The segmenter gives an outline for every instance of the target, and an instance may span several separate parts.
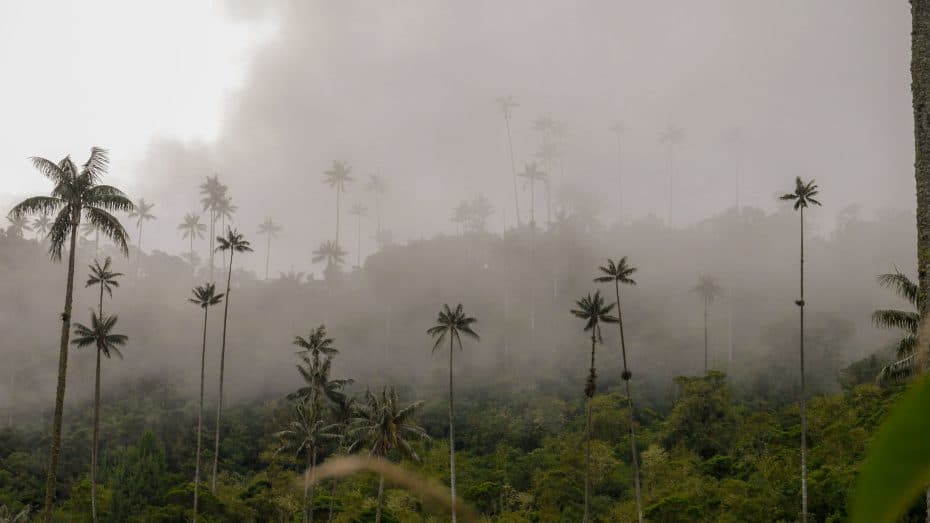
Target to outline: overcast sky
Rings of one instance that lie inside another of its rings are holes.
[[[494,229],[513,220],[511,175],[504,122],[492,100],[509,93],[519,102],[512,124],[517,165],[532,161],[540,140],[531,122],[544,113],[567,123],[563,177],[557,171],[554,187],[579,187],[604,204],[602,219],[617,219],[617,145],[607,126],[620,119],[630,128],[623,137],[624,209],[634,219],[653,213],[664,219],[668,202],[667,155],[657,136],[670,122],[685,130],[677,156],[676,223],[684,227],[734,204],[734,172],[739,165],[743,203],[776,210],[775,193],[790,189],[794,175],[817,178],[826,207],[818,218],[825,228],[846,205],[861,204],[867,212],[888,207],[913,209],[913,154],[909,83],[909,6],[904,0],[680,1],[551,1],[261,2],[237,1],[130,3],[117,1],[0,3],[0,130],[0,202],[5,208],[22,196],[50,188],[25,160],[32,155],[83,160],[92,144],[110,148],[114,159],[110,182],[155,203],[150,246],[176,253],[186,249],[175,228],[185,212],[199,209],[196,187],[206,175],[219,174],[239,208],[236,224],[253,236],[258,222],[268,214],[285,226],[273,270],[309,269],[309,252],[333,233],[335,211],[331,192],[320,180],[333,159],[348,162],[358,179],[344,201],[372,203],[360,187],[369,174],[378,173],[390,180],[384,223],[401,239],[451,230],[449,206],[483,192],[495,204]],[[723,138],[734,128],[742,128],[745,144],[735,152]],[[342,235],[354,234],[354,224],[344,215]],[[527,192],[521,191],[523,212],[529,207]],[[365,221],[367,251],[372,223]]]

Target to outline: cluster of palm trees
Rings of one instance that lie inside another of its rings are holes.
[[[494,208],[483,194],[480,194],[471,200],[462,200],[453,210],[451,220],[457,227],[457,231],[460,235],[466,232],[485,232],[487,228],[487,220],[494,213]]]

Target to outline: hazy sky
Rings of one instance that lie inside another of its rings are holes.
[[[670,122],[684,129],[685,138],[677,155],[676,222],[684,226],[733,205],[736,157],[723,138],[733,127],[742,127],[746,142],[738,153],[743,202],[775,210],[774,194],[790,188],[793,176],[815,177],[823,189],[822,223],[855,202],[868,209],[913,208],[913,161],[909,82],[909,7],[906,1],[842,0],[806,1],[476,1],[464,2],[161,2],[149,4],[37,2],[0,4],[0,69],[3,73],[0,205],[49,187],[24,159],[32,154],[59,158],[69,152],[82,162],[91,144],[113,149],[113,183],[156,203],[149,245],[175,253],[186,248],[175,229],[184,213],[199,208],[196,187],[206,174],[220,174],[240,208],[236,223],[249,235],[267,214],[285,225],[273,270],[308,267],[310,250],[333,233],[332,193],[320,180],[332,160],[348,161],[360,181],[377,172],[392,184],[385,206],[385,223],[401,239],[451,230],[448,207],[482,192],[498,207],[493,228],[513,220],[510,169],[503,121],[492,100],[511,93],[521,105],[513,112],[514,147],[519,167],[532,158],[540,143],[531,121],[545,113],[567,123],[563,179],[556,171],[554,188],[577,185],[604,203],[603,219],[616,218],[616,144],[607,126],[620,119],[630,128],[624,137],[625,210],[636,218],[652,213],[664,219],[668,198],[665,150],[657,135]],[[356,182],[345,202],[369,201]],[[354,238],[354,223],[344,216],[342,234]],[[529,208],[527,192],[521,191],[523,213]],[[537,212],[544,215],[544,198],[538,199]]]

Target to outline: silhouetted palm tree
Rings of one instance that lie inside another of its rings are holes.
[[[70,242],[64,309],[61,316],[62,322],[55,410],[50,441],[49,461],[44,504],[45,521],[51,522],[57,479],[57,473],[61,447],[61,432],[66,380],[73,291],[76,240],[82,218],[95,224],[105,236],[111,238],[124,255],[128,255],[127,236],[124,228],[111,212],[132,210],[133,206],[121,191],[111,186],[98,184],[100,178],[107,172],[108,156],[106,150],[94,147],[91,151],[90,157],[80,170],[68,156],[56,163],[37,156],[31,159],[34,166],[56,185],[50,196],[35,196],[20,202],[9,213],[9,218],[18,219],[27,215],[57,213],[49,233],[50,246],[49,253],[52,261],[60,261],[65,242]]]
[[[351,175],[351,168],[346,164],[339,161],[335,161],[330,169],[324,172],[324,182],[336,191],[336,218],[335,243],[339,245],[340,217],[340,194],[346,190],[345,185],[355,180]]]
[[[471,218],[472,212],[470,202],[466,201],[461,201],[453,210],[451,221],[457,225],[457,234],[462,235],[466,229],[466,225]]]
[[[917,342],[920,320],[919,312],[922,308],[924,298],[920,293],[918,285],[895,267],[895,272],[879,275],[877,280],[881,286],[891,289],[899,296],[913,306],[914,311],[908,311],[893,309],[884,309],[873,311],[872,320],[875,327],[890,329],[900,329],[904,331],[904,335],[897,343],[896,353],[898,360],[882,368],[878,378],[879,383],[902,379],[911,375],[914,370],[914,355]]]
[[[50,230],[52,223],[49,214],[46,213],[42,213],[34,219],[31,225],[32,229],[37,235],[37,239],[44,240]]]
[[[670,228],[673,224],[674,188],[676,174],[675,163],[675,155],[678,146],[684,138],[684,134],[683,130],[673,125],[669,124],[665,130],[660,133],[659,142],[667,146],[667,168],[669,195],[668,215],[667,222]]]
[[[500,109],[505,122],[507,133],[512,174],[514,199],[514,210],[518,227],[521,225],[521,218],[519,206],[519,201],[517,187],[517,175],[514,157],[512,136],[510,123],[513,109],[519,106],[514,100],[511,95],[496,98],[496,102]]]
[[[96,495],[96,476],[98,449],[100,398],[101,353],[109,359],[112,352],[122,359],[122,355],[118,348],[124,345],[128,340],[127,336],[113,333],[113,329],[117,321],[117,316],[99,316],[92,310],[91,323],[89,327],[79,323],[75,323],[74,332],[75,338],[72,343],[79,348],[93,345],[96,349],[96,358],[92,454],[91,482],[92,490],[92,520],[97,522]],[[101,280],[101,297],[104,287],[110,292],[110,285]],[[114,277],[117,273],[106,273]]]
[[[382,234],[382,200],[387,188],[387,184],[383,177],[376,175],[370,175],[369,180],[365,186],[365,190],[374,194],[375,203],[376,233],[376,238]],[[379,240],[379,249],[383,247]]]
[[[199,187],[202,196],[201,201],[203,211],[209,211],[210,215],[209,250],[209,264],[210,262],[209,277],[210,282],[214,280],[214,271],[215,263],[214,258],[215,248],[214,250],[215,226],[219,216],[219,211],[224,206],[224,202],[228,188],[219,182],[217,174],[212,177],[206,177],[206,179]]]
[[[28,220],[26,216],[20,216],[16,217],[8,216],[7,220],[11,223],[7,229],[7,233],[10,237],[23,238],[25,231],[31,231]]]
[[[311,330],[307,338],[296,336],[292,343],[302,349],[297,353],[301,360],[297,365],[298,371],[305,382],[305,386],[288,395],[288,399],[310,399],[314,401],[325,401],[332,405],[336,405],[346,400],[342,391],[344,387],[352,383],[351,379],[332,379],[330,376],[332,359],[339,351],[333,347],[334,340],[327,336],[325,325],[321,325],[315,329]]]
[[[280,450],[291,449],[298,455],[305,453],[307,458],[307,470],[304,475],[303,518],[304,522],[312,522],[314,518],[314,512],[311,506],[314,495],[312,486],[312,478],[316,467],[318,451],[321,446],[338,438],[334,425],[326,423],[321,406],[312,400],[301,400],[296,403],[294,417],[286,429],[276,433],[276,437],[281,438],[284,442]]]
[[[356,267],[360,268],[361,250],[361,222],[363,217],[367,215],[368,208],[359,202],[353,205],[350,211],[350,215],[356,216],[357,220],[357,260]]]
[[[326,262],[326,266],[324,270],[324,276],[329,281],[336,273],[340,265],[344,264],[344,258],[347,253],[339,245],[332,241],[324,241],[317,250],[313,251],[312,263]]]
[[[428,441],[427,432],[413,420],[415,413],[423,407],[423,401],[417,401],[401,407],[395,387],[384,387],[379,397],[366,390],[365,401],[358,406],[357,417],[350,430],[350,434],[356,439],[355,445],[367,447],[369,455],[381,460],[385,459],[391,451],[397,451],[417,463],[421,460],[407,439],[414,438]],[[375,522],[380,523],[382,516],[384,477],[381,473],[379,481],[378,498]],[[453,506],[452,519],[455,520],[455,511]]]
[[[628,401],[632,460],[638,521],[642,522],[643,517],[641,497],[641,485],[638,458],[638,453],[635,436],[634,421],[634,407],[630,388],[631,373],[628,368],[619,289],[621,284],[635,286],[636,282],[631,277],[638,269],[627,264],[627,257],[623,256],[616,262],[609,259],[607,265],[599,267],[604,276],[595,278],[595,282],[605,283],[613,281],[615,288],[617,312],[617,321],[619,328],[623,368],[622,377],[624,381]]]
[[[265,274],[265,279],[268,280],[270,257],[271,241],[273,237],[276,237],[278,232],[282,231],[282,227],[275,223],[270,217],[266,217],[266,219],[259,225],[258,234],[263,234],[267,235],[266,255]]]
[[[476,340],[480,339],[477,333],[473,330],[472,325],[478,321],[474,318],[465,315],[461,303],[453,310],[445,303],[438,315],[435,326],[428,329],[427,334],[435,339],[433,353],[442,343],[448,337],[450,345],[449,362],[449,430],[450,452],[450,478],[452,509],[452,522],[456,522],[456,512],[455,508],[456,494],[454,420],[453,358],[454,350],[454,343],[458,342],[460,350],[462,350],[461,335],[463,334]]]
[[[238,207],[232,203],[231,198],[226,192],[226,186],[224,186],[224,195],[219,201],[217,207],[217,215],[219,219],[221,227],[221,231],[227,230],[227,220],[232,224],[232,216],[238,209]],[[226,271],[226,258],[221,256],[222,268]]]
[[[628,129],[623,122],[616,122],[610,126],[609,130],[615,134],[617,138],[617,169],[618,191],[618,196],[617,200],[618,206],[618,213],[622,224],[623,221],[625,208],[623,203],[625,197],[623,185],[623,168],[622,155],[623,151],[622,142],[623,135]]]
[[[84,287],[96,285],[100,287],[97,317],[104,318],[102,307],[104,291],[112,298],[112,289],[119,286],[117,278],[123,276],[123,273],[114,272],[111,267],[112,259],[107,257],[102,266],[97,259],[89,266],[90,274]],[[95,421],[92,452],[91,491],[92,519],[97,522],[96,491],[96,476],[98,457],[98,436],[97,413],[95,410]],[[96,378],[95,376],[97,402],[99,402],[100,362],[100,352],[98,349],[96,361]]]
[[[134,208],[129,214],[129,218],[135,218],[136,222],[136,227],[138,234],[137,250],[138,248],[140,259],[142,254],[141,243],[142,245],[142,229],[145,221],[151,221],[157,218],[149,212],[154,206],[154,204],[148,203],[143,199],[139,199]]]
[[[233,270],[233,257],[236,252],[244,253],[252,251],[250,244],[239,231],[229,228],[225,237],[216,237],[218,244],[215,251],[222,252],[229,251],[230,255],[229,264],[229,269],[227,273],[227,289],[225,293],[224,313],[219,380],[219,392],[217,402],[217,412],[215,430],[215,445],[211,484],[211,490],[215,495],[221,427],[221,415],[223,400],[225,357],[228,311],[231,288],[231,277]]]
[[[200,465],[202,438],[205,377],[205,356],[207,335],[208,313],[209,308],[221,302],[224,296],[221,292],[217,295],[214,282],[193,288],[193,298],[189,298],[190,302],[202,308],[204,313],[201,362],[198,414],[197,439],[195,463],[193,521],[196,523],[198,514],[200,475]]]
[[[525,179],[530,188],[531,198],[530,212],[531,216],[530,222],[531,228],[535,228],[536,224],[535,217],[535,184],[538,182],[546,183],[549,175],[537,169],[537,165],[534,163],[528,163],[525,167],[524,172],[518,175]]]
[[[811,205],[822,205],[819,201],[814,198],[818,193],[818,187],[813,180],[805,183],[800,177],[796,177],[796,186],[793,193],[784,194],[780,199],[786,201],[792,201],[794,210],[800,211],[800,299],[796,301],[800,311],[800,378],[801,382],[800,405],[801,427],[801,458],[802,522],[807,522],[808,503],[807,494],[807,447],[806,434],[807,430],[806,407],[806,390],[804,344],[804,308],[805,304],[804,293],[804,210]]]
[[[190,243],[190,263],[196,272],[194,246],[194,239],[203,239],[206,229],[206,225],[200,222],[200,216],[192,212],[186,214],[182,223],[178,225],[178,229],[183,231],[183,239],[189,239]]]
[[[483,194],[480,194],[469,203],[469,211],[468,224],[471,230],[475,232],[486,232],[487,220],[494,212],[494,208]]]
[[[691,290],[699,295],[703,301],[704,309],[704,374],[708,374],[709,366],[708,321],[708,305],[714,301],[721,294],[722,290],[715,278],[709,275],[700,275],[699,281]]]
[[[590,522],[590,471],[591,449],[591,429],[592,409],[591,402],[596,390],[596,367],[595,358],[597,342],[601,339],[600,324],[618,322],[617,318],[609,315],[616,304],[606,304],[600,292],[596,291],[594,295],[589,294],[576,302],[576,309],[570,310],[573,315],[585,321],[584,332],[591,331],[591,359],[589,372],[584,390],[587,406],[586,433],[585,480],[584,495],[584,523]]]

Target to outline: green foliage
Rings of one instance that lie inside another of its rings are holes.
[[[131,516],[137,515],[147,506],[161,503],[167,486],[168,472],[164,452],[151,431],[145,431],[137,446],[131,447],[122,452],[109,479],[109,485],[113,492],[112,521],[125,521]]]

